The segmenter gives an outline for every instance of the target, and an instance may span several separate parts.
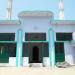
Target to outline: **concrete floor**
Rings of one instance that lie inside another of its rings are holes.
[[[32,68],[31,66],[30,68],[28,67],[17,68],[15,67],[0,67],[0,75],[75,75],[75,67],[65,68],[44,68],[42,67],[40,68],[36,67],[38,68],[34,67]]]

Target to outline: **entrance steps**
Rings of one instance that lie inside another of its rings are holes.
[[[30,67],[43,67],[43,63],[32,63],[31,62]]]

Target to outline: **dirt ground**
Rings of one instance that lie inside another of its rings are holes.
[[[75,75],[75,66],[68,68],[48,68],[40,67],[42,68],[36,67],[24,67],[20,68],[12,67],[0,67],[0,75]]]

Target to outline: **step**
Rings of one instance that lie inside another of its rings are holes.
[[[43,63],[30,63],[30,67],[43,67]]]

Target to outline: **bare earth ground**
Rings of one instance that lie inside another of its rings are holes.
[[[40,67],[42,68],[36,67],[38,68],[34,67],[24,67],[20,68],[12,67],[0,67],[0,75],[75,75],[75,66],[68,68],[48,68]]]

